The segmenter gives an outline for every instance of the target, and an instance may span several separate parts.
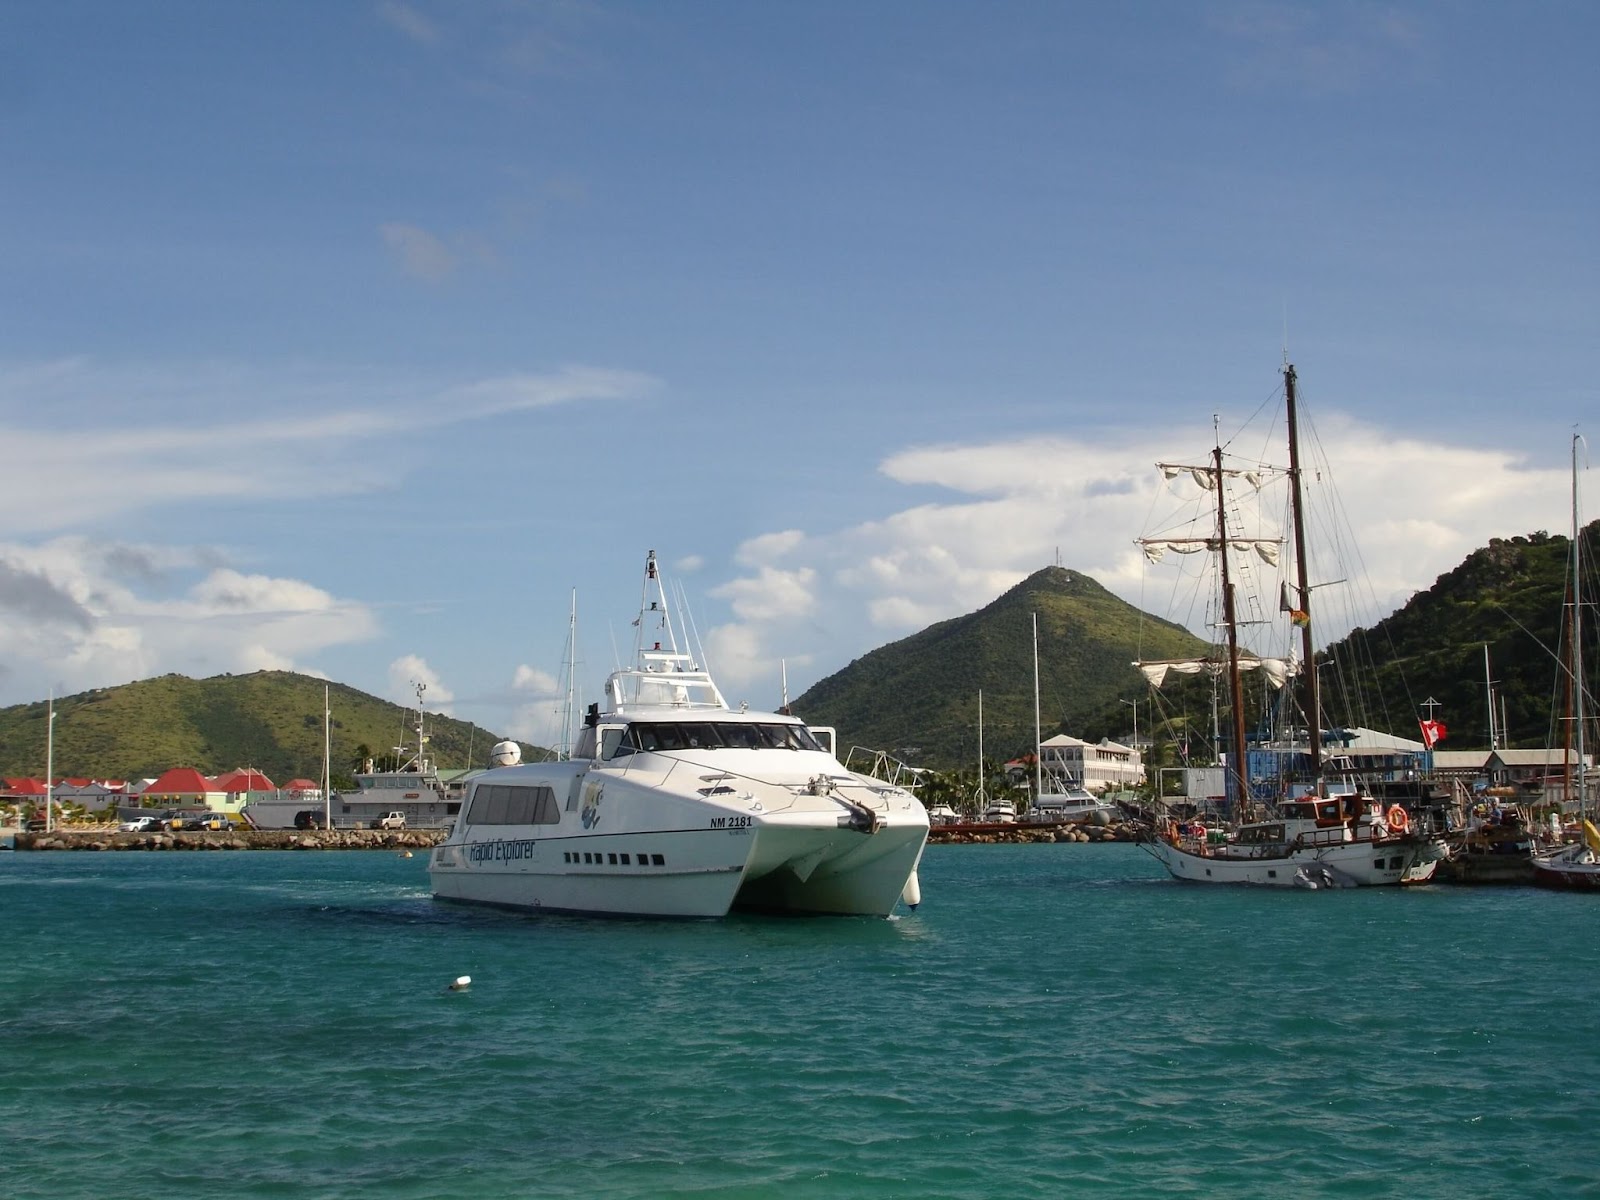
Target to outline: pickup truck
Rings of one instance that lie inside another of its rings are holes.
[[[403,811],[395,810],[379,818],[375,823],[375,828],[386,829],[405,829],[406,821]]]

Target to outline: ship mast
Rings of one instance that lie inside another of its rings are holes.
[[[1233,720],[1232,736],[1233,772],[1237,785],[1238,807],[1236,811],[1237,819],[1247,819],[1248,793],[1244,722],[1245,718],[1240,674],[1234,590],[1230,578],[1226,516],[1226,502],[1221,444],[1214,446],[1213,456],[1217,498],[1217,534],[1221,583],[1228,654],[1228,673]]]
[[[1585,760],[1585,681],[1582,668],[1582,607],[1580,562],[1581,552],[1581,531],[1579,519],[1578,454],[1581,435],[1574,434],[1572,446],[1572,591],[1573,609],[1572,632],[1572,656],[1576,766],[1578,785],[1578,812],[1580,821],[1588,818]]]
[[[1034,699],[1036,740],[1035,749],[1035,778],[1034,803],[1038,804],[1038,798],[1042,796],[1042,767],[1041,714],[1038,663],[1038,630],[1037,611],[1032,616],[1033,648]]]
[[[1297,372],[1292,364],[1286,364],[1284,370],[1291,498],[1299,605],[1295,620],[1301,627],[1303,668],[1310,759],[1313,779],[1320,783],[1322,764],[1319,691],[1310,616],[1310,588],[1308,578],[1308,554],[1304,527],[1302,477],[1299,456],[1296,395]]]

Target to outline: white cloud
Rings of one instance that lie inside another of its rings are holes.
[[[530,692],[539,697],[554,697],[560,689],[560,684],[549,672],[524,664],[519,664],[515,670],[512,685],[513,689],[522,692]]]
[[[745,687],[770,672],[775,663],[762,653],[760,633],[748,625],[728,624],[712,629],[705,637],[705,648],[708,666],[722,691]],[[730,695],[730,703],[738,702]]]
[[[908,448],[884,459],[882,471],[911,486],[944,486],[953,496],[828,533],[777,532],[753,539],[739,550],[738,560],[753,569],[712,592],[729,603],[739,623],[718,628],[709,640],[719,673],[731,666],[740,684],[775,675],[779,653],[805,649],[819,663],[843,664],[877,645],[984,606],[1023,578],[1056,560],[1093,577],[1126,600],[1157,615],[1200,625],[1203,612],[1163,612],[1174,585],[1147,570],[1133,541],[1167,505],[1154,464],[1185,450],[1168,436],[1038,439],[1022,451],[1014,442]],[[1314,559],[1313,584],[1349,578],[1350,584],[1319,590],[1318,640],[1326,641],[1387,614],[1490,538],[1565,529],[1566,475],[1563,468],[1535,469],[1514,454],[1414,439],[1337,415],[1323,423],[1306,454],[1314,543],[1344,526],[1344,560]],[[1340,511],[1332,510],[1335,477]]]
[[[298,580],[243,574],[217,562],[216,550],[109,542],[64,536],[39,545],[0,542],[0,661],[6,664],[5,691],[17,699],[31,699],[51,689],[75,691],[110,685],[172,671],[199,677],[221,673],[276,669],[322,674],[306,661],[330,647],[372,638],[378,626],[369,609]]]
[[[578,401],[624,399],[642,394],[654,385],[649,377],[626,371],[571,366],[551,375],[521,374],[492,378],[450,388],[440,395],[439,402],[457,413],[482,418]]]
[[[417,44],[428,45],[436,43],[440,37],[436,27],[422,14],[410,5],[394,0],[382,0],[376,8],[379,18]]]
[[[437,236],[419,227],[402,222],[388,222],[381,225],[379,231],[385,243],[396,255],[403,269],[407,274],[432,282],[439,282],[453,273],[458,264],[458,256]]]
[[[711,591],[712,596],[729,600],[735,614],[745,621],[767,622],[805,616],[815,608],[815,599],[811,589],[817,573],[808,566],[789,571],[762,565],[755,577],[734,580]]]
[[[738,561],[750,567],[779,561],[796,551],[804,542],[805,534],[797,529],[756,536],[741,544],[737,553]]]
[[[1287,88],[1312,93],[1355,92],[1375,81],[1386,81],[1413,67],[1428,47],[1422,29],[1413,18],[1382,5],[1320,6],[1276,2],[1272,0],[1238,0],[1210,9],[1209,21],[1237,48],[1228,72],[1229,83],[1250,90]]]
[[[212,364],[177,365],[169,369],[100,368],[78,359],[0,369],[0,436],[8,450],[7,484],[19,495],[49,496],[49,503],[0,505],[0,536],[46,532],[98,523],[119,513],[215,498],[270,501],[357,493],[395,486],[394,469],[377,450],[386,438],[560,404],[623,400],[645,394],[656,381],[635,372],[575,365],[545,374],[522,373],[442,386],[356,374],[255,372]],[[129,464],[182,462],[182,470],[140,470],[132,480]],[[213,411],[267,413],[246,421],[217,422]],[[60,486],[61,480],[96,480],[96,486]],[[137,393],[141,409],[131,413],[124,398]]]
[[[414,707],[417,702],[417,685],[423,685],[422,703],[427,711],[449,714],[455,697],[453,691],[443,683],[439,675],[421,656],[409,654],[392,661],[388,668],[388,698],[395,703]]]

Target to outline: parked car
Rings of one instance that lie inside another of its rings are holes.
[[[395,810],[386,814],[375,822],[375,827],[383,829],[405,829],[406,819],[403,811]]]
[[[148,815],[135,818],[119,825],[119,832],[151,832],[159,830],[163,827],[162,819],[152,815]]]
[[[169,828],[179,831],[185,831],[200,830],[206,828],[206,822],[211,814],[194,812],[174,814],[168,821]]]
[[[206,813],[200,815],[197,828],[215,831],[226,831],[232,829],[232,822],[229,814],[219,813]]]

